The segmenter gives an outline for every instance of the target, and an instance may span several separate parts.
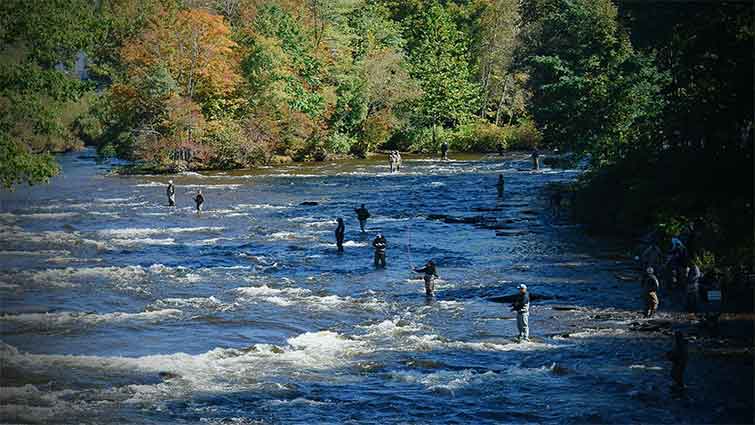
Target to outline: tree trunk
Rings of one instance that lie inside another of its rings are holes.
[[[496,126],[500,125],[500,119],[501,109],[503,105],[505,98],[508,83],[508,79],[504,79],[504,83],[502,89],[501,97],[497,108],[495,122]]]

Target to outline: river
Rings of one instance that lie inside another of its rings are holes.
[[[49,184],[0,192],[0,296],[2,300],[0,421],[56,423],[198,423],[223,424],[312,423],[638,423],[714,422],[739,417],[722,415],[721,407],[747,398],[727,385],[738,377],[719,374],[690,375],[688,396],[675,398],[669,390],[668,334],[636,331],[631,325],[641,323],[639,289],[624,248],[585,236],[581,228],[553,218],[542,190],[548,182],[573,180],[579,170],[531,170],[526,155],[462,157],[446,162],[409,157],[400,173],[390,174],[384,161],[347,161],[263,168],[247,172],[188,173],[171,177],[177,185],[177,208],[168,208],[165,194],[166,176],[110,176],[108,165],[96,164],[91,150],[59,156],[63,172]],[[490,301],[497,296],[514,294],[521,282],[535,295],[530,316],[532,342],[515,344],[516,322],[508,304]],[[421,276],[410,271],[432,258],[439,266],[435,298],[425,298]],[[374,269],[370,241],[378,231],[388,238],[387,269]],[[346,219],[345,253],[338,256],[333,242],[334,218]],[[366,235],[360,233],[353,209],[364,202],[371,213]],[[205,211],[196,215],[191,197],[200,188],[206,196]],[[498,174],[506,176],[506,193],[500,200],[494,187]],[[455,218],[478,217],[476,225],[437,219],[441,215]],[[674,314],[662,299],[661,316]]]

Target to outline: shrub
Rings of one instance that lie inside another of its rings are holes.
[[[536,148],[542,141],[542,134],[537,128],[532,120],[522,120],[516,126],[506,127],[507,133],[506,140],[508,149],[519,150],[531,150]]]
[[[355,139],[345,134],[335,131],[327,136],[324,147],[326,152],[338,155],[348,154],[357,143]]]
[[[479,120],[474,122],[460,126],[450,135],[449,145],[452,150],[464,152],[491,152],[496,151],[499,144],[503,144],[505,149],[507,145],[507,130],[486,121]]]

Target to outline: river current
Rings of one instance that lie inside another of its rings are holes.
[[[385,161],[347,161],[257,169],[249,172],[190,173],[174,176],[113,176],[86,151],[59,156],[63,172],[49,184],[0,193],[0,270],[2,387],[0,391],[0,422],[277,424],[282,423],[661,423],[714,421],[727,394],[705,390],[728,377],[689,382],[691,395],[681,400],[669,394],[668,336],[634,331],[627,324],[641,321],[639,287],[622,248],[586,237],[581,228],[552,217],[543,188],[549,182],[574,180],[579,170],[532,169],[526,155],[457,158],[448,162],[408,157],[399,173],[391,174]],[[516,321],[508,303],[494,302],[495,297],[514,294],[518,284],[525,283],[533,295],[530,320],[532,342],[515,344]],[[421,276],[410,271],[433,258],[441,273],[434,298],[425,298]],[[370,242],[378,231],[388,239],[387,269],[374,269]],[[345,254],[337,255],[333,234],[336,216],[346,222]],[[372,215],[362,235],[353,210],[364,202]],[[177,186],[177,208],[166,207],[165,185],[171,177]],[[191,197],[200,188],[206,196],[205,211],[196,215]],[[505,195],[498,199],[495,186],[498,173],[506,177]]]

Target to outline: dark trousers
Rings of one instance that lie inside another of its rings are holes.
[[[386,259],[385,252],[383,251],[376,251],[375,254],[374,258],[374,262],[376,267],[385,267],[386,265]]]

